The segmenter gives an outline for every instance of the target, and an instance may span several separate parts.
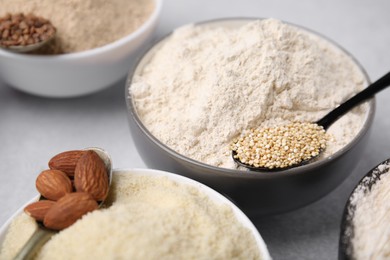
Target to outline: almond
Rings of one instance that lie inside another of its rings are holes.
[[[41,172],[39,176],[37,177],[36,182],[36,187],[40,194],[47,199],[52,200],[57,200],[66,194],[72,192],[73,189],[71,181],[67,175],[63,172],[58,170],[46,170]]]
[[[50,229],[57,230],[61,230],[70,226],[83,216],[85,214],[94,210],[98,208],[97,202],[92,198],[90,194],[82,192],[76,192],[67,194],[60,199],[49,209],[44,218],[43,222],[45,226]]]
[[[63,171],[64,172],[69,176],[73,176],[77,162],[81,156],[86,152],[82,150],[72,150],[70,151],[66,151],[58,154],[51,158],[48,164],[50,169],[54,169]]]
[[[89,193],[95,200],[99,201],[103,201],[106,197],[108,193],[109,187],[109,179],[105,164],[96,152],[89,150],[84,153],[79,160],[76,166],[74,179],[74,183],[76,191]]]
[[[35,202],[28,205],[24,208],[24,212],[38,221],[43,221],[44,217],[48,211],[54,204],[56,202],[49,200],[42,200]]]

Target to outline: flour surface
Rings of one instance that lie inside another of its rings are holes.
[[[127,172],[116,172],[113,176],[113,182],[106,203],[107,208],[93,211],[85,215],[73,225],[53,236],[42,248],[34,259],[38,260],[99,259],[149,259],[153,260],[200,259],[222,259],[253,260],[270,259],[260,249],[253,232],[240,220],[229,205],[213,199],[196,186],[189,185],[175,181],[167,177],[134,175]],[[6,237],[6,241],[0,251],[0,259],[8,260],[13,258],[37,226],[32,218],[23,213],[15,218]]]
[[[253,21],[239,28],[214,28],[206,26],[187,26],[180,28],[173,33],[134,80],[130,88],[139,116],[151,133],[168,146],[183,155],[208,164],[221,167],[235,168],[229,149],[230,142],[246,129],[271,126],[297,121],[305,121],[314,122],[364,87],[365,81],[363,73],[350,57],[330,43],[310,33],[274,19]],[[345,145],[356,135],[364,120],[366,109],[359,107],[340,120],[328,130],[333,136],[329,142],[324,156],[330,155]]]
[[[351,203],[354,207],[351,222],[353,231],[347,230],[352,237],[350,250],[354,258],[358,260],[363,259],[390,259],[390,176],[389,172],[390,168],[390,164],[382,164],[376,169],[371,177],[365,177],[362,181],[363,185],[359,186],[355,191],[351,199]],[[368,183],[374,183],[372,186]]]

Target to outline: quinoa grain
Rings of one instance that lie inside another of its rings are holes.
[[[287,168],[317,156],[322,150],[326,148],[326,143],[328,137],[323,127],[313,123],[307,123],[295,122],[284,126],[280,126],[258,129],[252,129],[239,138],[233,141],[231,145],[231,150],[235,153],[234,158],[239,159],[242,163],[259,168],[266,168],[270,169],[283,168]]]

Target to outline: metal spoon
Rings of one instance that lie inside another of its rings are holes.
[[[321,119],[314,123],[323,127],[326,131],[333,123],[351,109],[372,97],[377,93],[384,89],[390,85],[390,72],[383,76],[375,82],[370,85],[365,89],[343,103],[331,111]],[[249,169],[253,171],[280,171],[299,166],[306,164],[310,162],[320,154],[299,162],[288,167],[280,168],[276,168],[256,167],[240,161],[240,159],[236,158],[237,153],[234,151],[232,151],[232,157],[235,162],[239,165]],[[324,150],[321,148],[320,153]]]
[[[37,252],[54,234],[58,233],[58,231],[52,230],[45,227],[43,225],[41,222],[37,222],[38,226],[37,230],[33,234],[23,247],[18,254],[14,259],[15,260],[32,259]],[[106,167],[107,172],[109,176],[109,185],[111,185],[112,179],[112,163],[110,155],[104,150],[96,147],[91,147],[83,150],[92,150],[96,152],[100,157],[103,161]],[[99,202],[99,208],[103,206],[104,201]],[[41,196],[40,200],[43,198]]]
[[[51,36],[44,40],[34,44],[24,45],[13,45],[6,47],[2,45],[0,45],[0,48],[14,52],[19,53],[26,53],[31,52],[37,50],[41,48],[47,44],[53,39],[54,39],[56,33],[53,33]]]

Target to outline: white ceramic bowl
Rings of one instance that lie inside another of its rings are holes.
[[[261,255],[261,259],[267,260],[271,258],[269,254],[268,250],[261,236],[256,228],[246,215],[235,205],[229,200],[214,190],[203,184],[188,178],[175,174],[168,172],[156,170],[148,169],[117,169],[113,171],[113,174],[123,173],[136,175],[149,176],[166,177],[176,182],[185,184],[197,188],[201,193],[205,194],[213,201],[218,204],[225,204],[229,205],[232,209],[237,219],[241,224],[249,229],[253,235],[255,239],[259,249]],[[33,201],[37,200],[38,196],[27,203],[11,216],[0,229],[0,248],[3,243],[8,229],[10,225],[14,218],[22,212],[24,207]]]
[[[125,77],[140,52],[151,39],[159,16],[161,12],[162,0],[155,0],[155,9],[147,21],[134,32],[116,41],[101,47],[81,52],[67,54],[46,56],[40,55],[29,55],[13,53],[0,49],[0,81],[4,81],[7,85],[31,94],[47,97],[73,97],[80,96],[96,92],[112,85],[121,79]]]

